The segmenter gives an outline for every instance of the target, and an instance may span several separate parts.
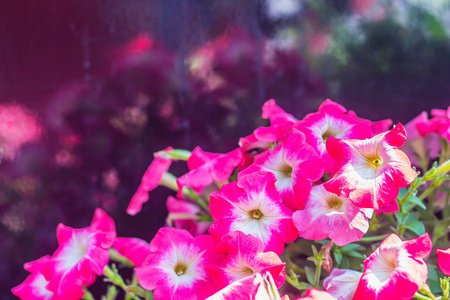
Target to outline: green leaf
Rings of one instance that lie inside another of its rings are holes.
[[[315,273],[313,269],[309,267],[305,267],[305,268],[307,279],[310,284],[314,284],[314,281]]]
[[[335,260],[338,265],[340,265],[342,259],[342,255],[341,252],[334,252],[334,254]]]
[[[438,39],[445,39],[447,36],[445,28],[441,21],[435,16],[431,14],[427,13],[425,19],[425,25],[428,31],[433,38]]]
[[[418,220],[419,218],[419,213],[410,213],[408,217],[406,218],[405,223],[410,223]]]
[[[342,252],[345,252],[353,250],[363,250],[366,248],[361,245],[353,243],[349,244],[348,244],[344,246],[343,246],[340,248]]]
[[[363,257],[365,256],[360,253],[356,251],[352,251],[354,250],[346,252],[346,255],[359,258],[365,258]]]
[[[400,224],[404,224],[409,214],[410,213],[404,213],[396,212],[395,215],[397,219]]]
[[[425,228],[423,224],[419,221],[414,221],[409,223],[408,223],[404,225],[405,227],[406,228],[410,230],[419,236],[425,233]]]
[[[294,286],[298,289],[301,290],[306,290],[314,286],[311,286],[313,285],[303,282],[299,282],[298,285]]]
[[[429,272],[428,275],[427,283],[430,288],[431,292],[436,293],[441,293],[442,291],[440,284],[440,281],[435,269],[437,267],[434,265],[429,264],[428,267]]]
[[[448,220],[443,220],[439,222],[437,226],[435,226],[433,236],[433,244],[442,236],[448,233],[448,229],[450,225],[450,219],[446,219]]]
[[[411,195],[412,196],[408,197],[407,201],[408,203],[412,203],[417,205],[423,209],[427,210],[425,205],[418,197]]]

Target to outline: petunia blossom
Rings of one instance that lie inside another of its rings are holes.
[[[344,139],[363,139],[372,137],[373,135],[369,121],[360,119],[353,115],[347,114],[347,110],[342,106],[328,99],[320,105],[317,113],[308,114],[305,118],[296,124],[295,127],[303,132],[306,137],[306,142],[312,146],[323,160],[325,170],[326,174],[331,172],[336,159],[330,156],[326,147],[326,142],[329,137]]]
[[[214,245],[214,241],[210,235],[201,235],[194,238],[190,233],[182,229],[163,227],[158,232],[154,238],[150,243],[150,252],[151,252],[141,267],[135,269],[138,278],[140,283],[145,289],[154,291],[154,297],[156,300],[163,299],[171,299],[175,300],[180,299],[204,299],[217,291],[218,289],[211,279],[210,274],[204,269],[207,264],[220,259],[222,255],[216,254],[211,251]]]
[[[149,197],[148,192],[152,190],[158,186],[162,179],[164,174],[169,168],[172,162],[171,157],[165,153],[169,151],[174,150],[171,146],[165,149],[165,150],[154,153],[154,159],[146,171],[143,177],[140,185],[137,191],[132,198],[129,205],[127,209],[127,213],[131,215],[137,214],[141,209],[143,203],[148,201]]]
[[[352,299],[358,285],[361,277],[363,273],[357,271],[346,269],[339,269],[335,268],[327,278],[325,278],[323,283],[325,290],[333,296],[337,300],[350,300]]]
[[[265,251],[272,251],[279,255],[283,253],[284,244],[294,241],[298,235],[298,231],[295,228],[292,222],[292,211],[281,203],[281,198],[275,186],[275,176],[271,173],[265,173],[259,172],[240,177],[238,182],[232,182],[223,186],[220,191],[215,192],[211,194],[210,207],[212,217],[215,221],[211,226],[209,231],[216,240],[220,240],[221,237],[232,231],[238,230],[246,234],[250,234],[264,242]]]
[[[305,143],[305,137],[303,133],[293,128],[282,142],[281,142],[272,150],[266,151],[254,157],[254,163],[239,173],[239,177],[249,174],[261,171],[269,172],[275,175],[276,181],[275,185],[280,194],[284,204],[293,211],[303,209],[305,205],[305,201],[309,194],[313,183],[321,178],[323,174],[323,164],[316,152],[311,146]]]
[[[53,292],[49,291],[46,287],[49,282],[48,277],[52,275],[48,273],[46,264],[51,256],[47,255],[35,261],[24,264],[24,269],[31,273],[25,280],[22,284],[13,288],[12,293],[18,297],[23,300],[54,300],[55,298]]]
[[[364,260],[364,271],[354,295],[353,299],[358,300],[373,300],[390,299],[394,300],[407,299],[412,299],[420,286],[426,283],[428,275],[428,270],[427,265],[423,259],[431,253],[432,247],[432,242],[427,232],[417,238],[409,240],[403,241],[395,234],[389,235],[373,253],[368,258]]]
[[[311,240],[321,240],[329,237],[336,245],[342,246],[355,241],[359,241],[369,228],[369,220],[373,213],[373,209],[356,207],[349,199],[340,197],[333,193],[329,192],[322,185],[318,185],[313,187],[307,201],[304,209],[294,212],[293,217],[293,222],[299,232],[299,236]]]
[[[53,292],[58,299],[77,299],[83,295],[82,286],[87,286],[93,283],[97,275],[103,274],[103,270],[109,259],[109,254],[108,250],[112,245],[116,236],[114,222],[104,211],[97,209],[90,227],[82,229],[73,229],[59,224],[57,231],[57,235],[59,246],[51,258],[48,263],[52,271],[52,276],[49,280],[48,289]]]
[[[285,283],[285,263],[281,261],[280,257],[273,252],[264,252],[264,245],[260,239],[243,233],[239,231],[235,231],[224,236],[214,251],[215,253],[224,254],[224,258],[216,263],[209,264],[207,267],[213,279],[220,288],[224,287],[235,281],[252,274],[257,273],[264,274],[268,271],[273,278],[277,288],[279,288]]]
[[[406,137],[406,132],[403,126],[399,123],[395,128],[390,131],[377,135],[370,139],[362,140],[341,140],[331,137],[328,138],[327,145],[328,152],[336,162],[330,180],[324,184],[325,189],[342,197],[350,198],[353,204],[359,207],[366,208],[372,208],[376,210],[394,201],[399,192],[399,188],[405,187],[415,179],[417,175],[416,171],[412,168],[409,160],[405,153],[398,149],[404,144]]]

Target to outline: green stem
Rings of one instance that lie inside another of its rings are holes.
[[[104,276],[108,278],[105,280],[110,282],[122,288],[128,297],[135,300],[140,300],[139,296],[138,298],[134,293],[129,293],[127,287],[127,286],[120,275],[115,271],[117,271],[114,265],[113,266],[114,270],[112,269],[107,265],[106,265],[104,269]]]
[[[82,298],[84,300],[95,300],[95,299],[91,293],[90,294],[90,290],[89,292],[86,287],[83,286],[83,290],[85,293]]]
[[[168,172],[165,172],[159,184],[160,185],[167,187],[175,191],[178,191],[178,187],[176,181],[176,177],[172,174]]]
[[[316,272],[313,286],[316,288],[318,288],[319,282],[320,282],[320,278],[322,266],[322,261],[318,262],[315,262],[316,266]]]
[[[417,291],[414,296],[415,298],[423,300],[432,300],[432,298],[427,297],[418,293]]]
[[[190,188],[183,187],[183,194],[190,198],[191,198],[197,201],[197,202],[206,212],[210,213],[209,207],[208,206],[204,200],[193,190]]]
[[[433,183],[418,197],[421,201],[431,193],[436,187]]]
[[[191,155],[191,152],[187,150],[181,149],[176,149],[169,151],[165,152],[165,154],[169,154],[172,159],[176,159],[180,160],[187,161]],[[164,151],[163,152],[164,154]]]
[[[134,267],[133,263],[128,259],[117,252],[114,248],[110,248],[109,251],[110,259],[132,268]]]
[[[416,294],[418,294],[418,292],[422,292],[421,293],[426,295],[427,297],[428,295],[427,299],[437,300],[436,299],[436,298],[432,292],[431,292],[429,288],[426,284],[422,286]]]
[[[398,230],[398,233],[397,233],[400,238],[403,238],[403,234],[406,229],[407,228],[402,225],[401,224]]]
[[[404,212],[403,207],[403,206],[406,201],[412,194],[410,190],[408,189],[407,193],[398,201],[399,206],[399,210],[402,214]]]
[[[361,238],[360,242],[368,242],[377,241],[385,239],[388,235],[386,234],[384,235],[380,235],[376,236],[366,237]]]

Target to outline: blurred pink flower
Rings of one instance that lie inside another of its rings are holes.
[[[37,140],[40,138],[42,127],[31,113],[21,106],[13,104],[4,104],[0,106],[0,152],[4,158],[10,160],[14,159],[22,145],[28,142],[32,142]]]

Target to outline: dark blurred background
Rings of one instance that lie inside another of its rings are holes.
[[[126,215],[125,210],[155,152],[168,146],[191,150],[199,144],[205,151],[222,152],[236,148],[238,140],[264,123],[260,116],[262,103],[273,97],[282,108],[298,118],[315,111],[322,101],[329,98],[357,112],[359,116],[376,120],[390,118],[395,122],[407,122],[424,110],[448,108],[450,91],[450,8],[449,1],[313,0],[246,0],[242,1],[168,0],[83,1],[28,0],[24,1],[2,1],[0,17],[0,149],[3,158],[0,167],[0,299],[13,299],[10,289],[23,281],[28,274],[22,267],[24,263],[54,252],[57,246],[56,229],[58,223],[77,228],[89,226],[95,208],[101,207],[114,218],[119,236],[134,236],[150,241],[166,217],[165,201],[169,192],[163,188],[152,192],[142,211],[135,217]],[[181,175],[185,167],[174,165],[174,173]],[[105,288],[97,282],[95,288],[100,295]]]

